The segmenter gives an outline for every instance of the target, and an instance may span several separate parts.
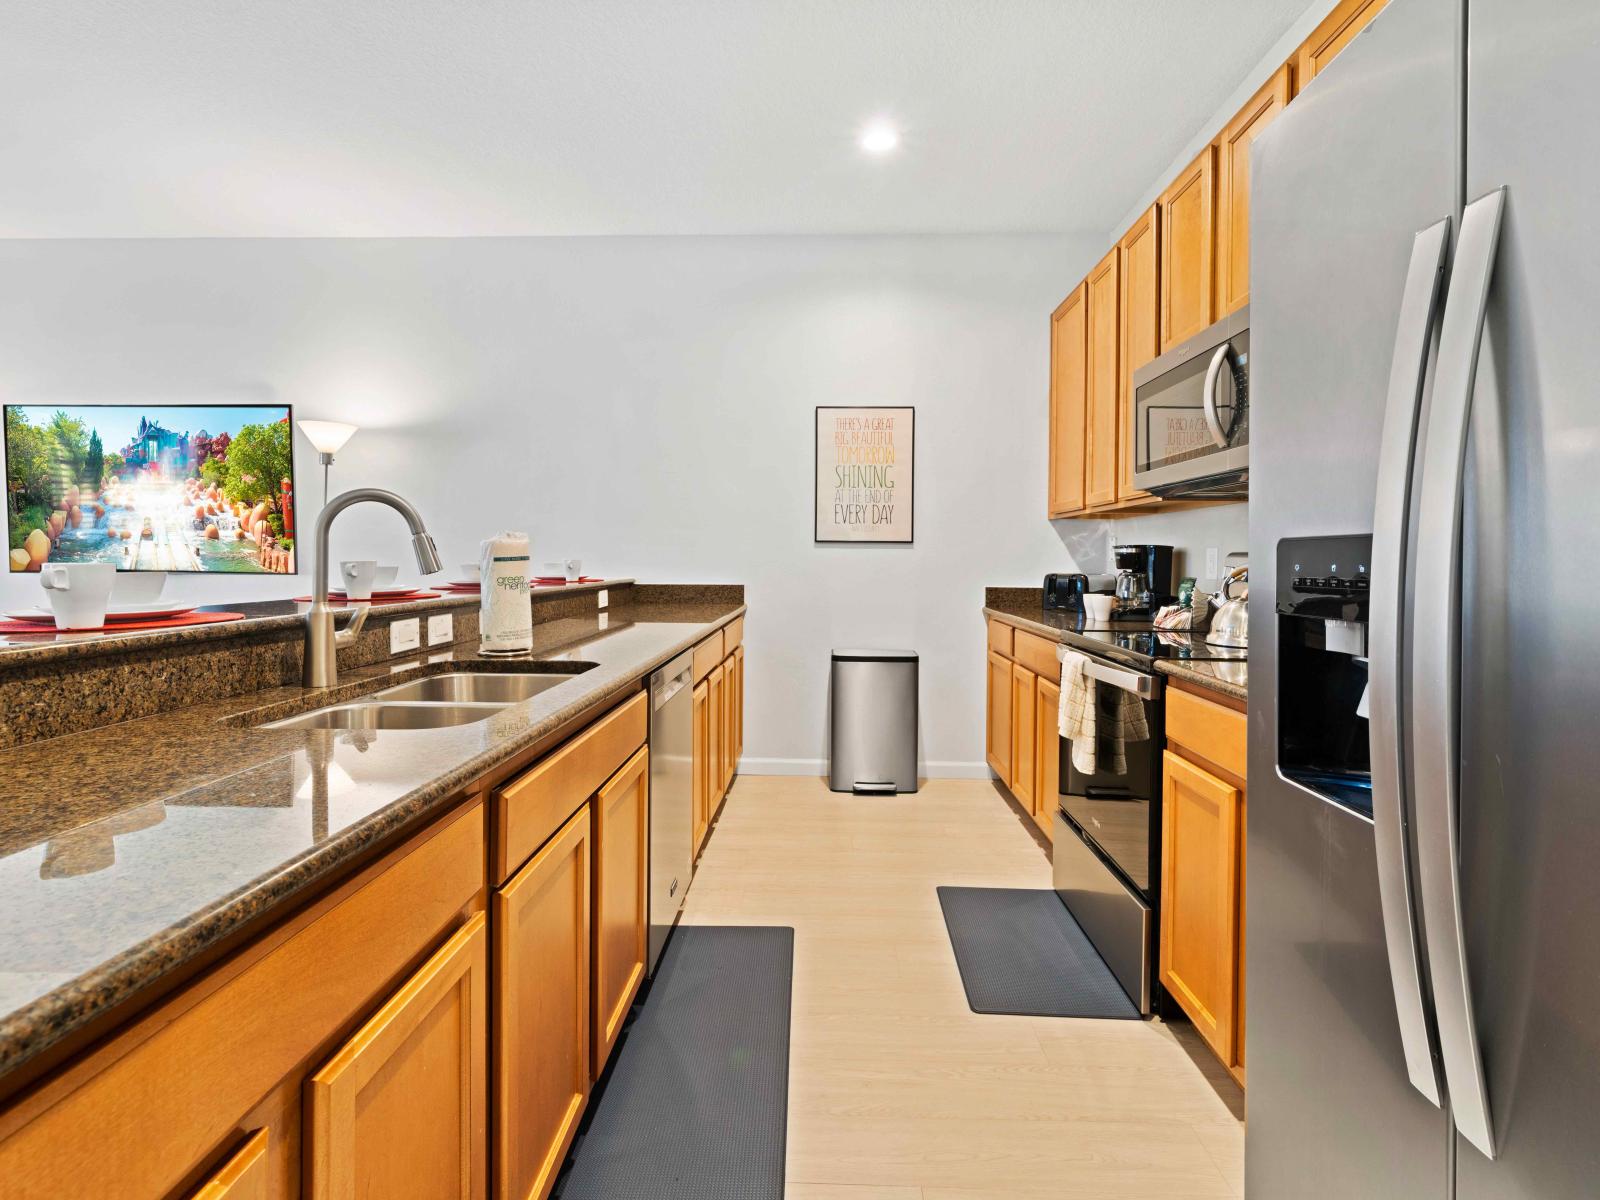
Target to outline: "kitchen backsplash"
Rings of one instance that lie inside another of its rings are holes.
[[[1088,552],[1080,561],[1081,569],[1089,571],[1109,571],[1113,569],[1110,548],[1114,544],[1137,543],[1169,544],[1174,547],[1175,578],[1194,576],[1202,589],[1215,590],[1218,578],[1207,574],[1207,548],[1216,548],[1219,567],[1230,551],[1245,552],[1248,546],[1247,504],[1231,503],[1177,512],[1161,513],[1102,522],[1103,538],[1098,558]]]

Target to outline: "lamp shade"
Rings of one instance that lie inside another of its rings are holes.
[[[296,423],[318,452],[330,455],[340,450],[357,430],[357,426],[345,423],[326,421],[302,420]]]

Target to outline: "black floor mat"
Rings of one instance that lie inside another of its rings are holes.
[[[557,1190],[558,1200],[783,1200],[794,930],[780,927],[684,926],[675,930],[645,999],[633,1020],[568,1171]]]
[[[1054,890],[950,887],[937,888],[951,942],[970,1007],[978,1013],[1062,1017],[1139,1019],[1139,1012]]]

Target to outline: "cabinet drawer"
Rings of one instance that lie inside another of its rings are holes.
[[[692,677],[694,682],[698,682],[707,676],[724,659],[724,630],[719,630],[695,646],[692,658]]]
[[[1166,733],[1168,740],[1242,778],[1246,776],[1247,748],[1247,719],[1245,714],[1170,686],[1167,690]]]
[[[647,731],[647,695],[641,692],[581,732],[528,771],[494,792],[498,830],[493,882],[500,885],[536,850],[645,743]]]
[[[284,1083],[297,1095],[298,1073],[327,1053],[353,1020],[370,1011],[483,893],[484,811],[476,805],[437,827],[387,867],[219,984],[205,979],[137,1023],[84,1063],[85,1078],[0,1142],[0,1190],[8,1200],[56,1200],[64,1196],[165,1196],[173,1194],[196,1169],[236,1143],[241,1119]],[[295,1140],[283,1123],[299,1121],[298,1105],[274,1115],[268,1170]]]
[[[1019,664],[1036,675],[1058,681],[1061,673],[1056,642],[1022,630],[1016,630],[1014,634],[1012,658]]]
[[[723,653],[725,657],[733,654],[742,641],[744,619],[742,615],[726,625],[722,631],[723,637]]]
[[[1009,657],[1013,655],[1013,626],[991,619],[988,623],[988,650]]]

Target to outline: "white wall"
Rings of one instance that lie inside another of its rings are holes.
[[[1101,238],[975,236],[894,238],[0,241],[0,397],[11,402],[289,401],[301,416],[352,420],[363,427],[334,465],[334,490],[365,483],[392,487],[419,505],[450,564],[474,558],[478,539],[503,526],[532,530],[535,556],[582,555],[587,571],[656,581],[743,581],[750,601],[747,770],[819,770],[824,752],[827,656],[831,645],[906,645],[923,652],[923,751],[930,774],[983,773],[982,587],[1029,583],[1104,550],[1100,524],[1044,521],[1049,311]],[[908,547],[815,546],[812,541],[813,406],[820,404],[916,405],[916,545]],[[407,546],[397,517],[375,510],[340,517],[333,554],[401,560]],[[300,579],[175,579],[170,592],[214,601],[287,596],[310,586]],[[314,456],[302,441],[297,464],[305,532],[321,487]],[[36,599],[33,580],[0,582],[7,603]]]

